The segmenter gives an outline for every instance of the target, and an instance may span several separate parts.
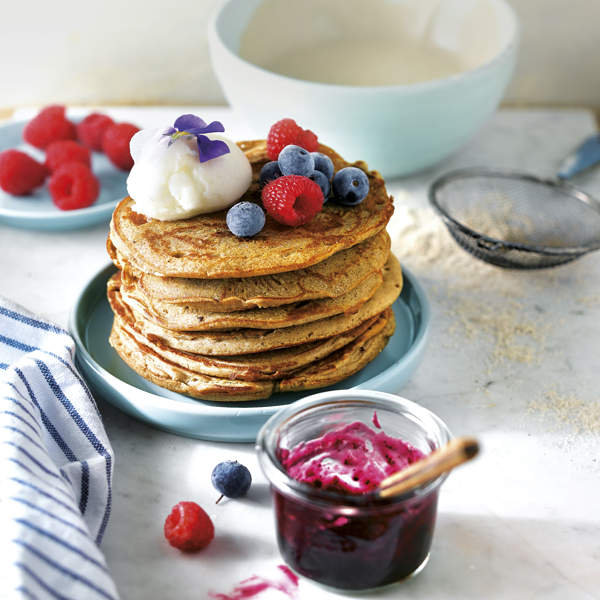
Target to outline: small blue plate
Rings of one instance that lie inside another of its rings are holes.
[[[108,343],[113,316],[106,298],[106,282],[116,270],[112,263],[97,273],[82,290],[71,316],[70,329],[77,346],[77,364],[94,392],[125,412],[157,427],[176,434],[207,440],[235,442],[253,442],[258,431],[265,421],[280,408],[315,391],[277,394],[270,400],[228,403],[201,401],[164,389],[144,379],[127,366]],[[409,271],[403,270],[404,283],[401,295],[393,306],[396,319],[396,330],[386,347],[369,365],[356,374],[335,385],[317,391],[326,391],[353,388],[369,389],[396,393],[409,378],[419,363],[424,351],[430,320],[430,310],[424,291]]]
[[[30,196],[13,196],[0,189],[0,222],[12,226],[40,230],[64,230],[81,228],[108,221],[118,201],[126,195],[126,182],[128,173],[117,169],[104,154],[92,152],[92,170],[100,182],[101,187],[99,196],[93,205],[86,208],[67,211],[60,210],[53,203],[47,188],[47,182],[38,188]],[[27,121],[10,122],[0,126],[0,152],[12,148],[24,151],[43,163],[45,157],[44,152],[23,143],[22,133]]]

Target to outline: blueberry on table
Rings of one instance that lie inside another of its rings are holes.
[[[222,494],[217,503],[225,496],[229,498],[238,498],[244,496],[250,488],[252,479],[249,469],[236,461],[225,461],[220,463],[212,470],[211,481],[214,487]]]
[[[317,183],[320,187],[323,193],[324,201],[325,202],[327,201],[331,187],[326,175],[322,171],[314,170],[309,176],[309,178]]]
[[[334,173],[334,166],[332,160],[326,155],[322,153],[318,152],[312,152],[311,154],[313,157],[315,164],[315,170],[319,171],[326,175],[328,181],[331,181]]]
[[[282,174],[277,161],[270,161],[263,166],[260,173],[259,180],[260,185],[263,186],[269,182],[283,175]]]
[[[233,205],[228,211],[226,217],[226,222],[229,229],[233,234],[239,237],[252,237],[261,231],[265,224],[265,214],[262,208],[257,204],[245,201]]]
[[[353,206],[361,203],[368,194],[369,190],[369,183],[367,175],[360,169],[356,167],[345,167],[336,173],[333,179],[332,186],[336,202],[343,205],[349,206]]]
[[[283,148],[279,155],[278,160],[279,167],[283,175],[299,175],[307,177],[315,170],[315,162],[313,156],[305,149],[299,146],[291,144]]]

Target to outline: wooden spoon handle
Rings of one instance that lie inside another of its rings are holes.
[[[391,475],[381,482],[378,491],[380,497],[385,498],[401,494],[411,489],[434,479],[440,475],[475,457],[479,451],[479,444],[476,439],[469,437],[460,437],[452,440],[445,446],[435,451],[404,469]]]

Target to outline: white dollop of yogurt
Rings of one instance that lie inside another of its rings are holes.
[[[223,140],[231,152],[203,162],[199,161],[196,139],[192,136],[180,137],[169,146],[169,137],[163,135],[164,129],[143,129],[131,138],[130,149],[134,163],[127,180],[127,192],[134,202],[132,210],[158,220],[167,221],[187,218],[228,208],[238,200],[249,188],[252,178],[252,168],[246,156],[235,143],[219,133],[204,134],[212,140]]]

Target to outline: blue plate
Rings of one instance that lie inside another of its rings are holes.
[[[63,230],[81,228],[108,221],[117,202],[126,195],[126,182],[128,173],[117,169],[104,154],[92,152],[92,170],[99,180],[101,185],[100,194],[94,204],[86,208],[67,211],[60,210],[53,203],[48,191],[47,182],[38,188],[30,196],[13,196],[0,189],[0,223],[23,228],[42,230]],[[25,144],[22,138],[22,133],[27,121],[18,121],[0,125],[0,151],[15,148],[26,152],[38,160],[44,161],[44,152]]]
[[[70,328],[77,345],[77,363],[93,391],[126,413],[172,433],[208,440],[236,442],[252,442],[263,423],[281,407],[314,392],[277,394],[270,400],[228,403],[201,401],[162,388],[142,378],[124,363],[107,342],[112,323],[112,313],[106,298],[106,282],[116,269],[112,264],[97,273],[82,290],[71,317]],[[369,365],[356,374],[335,385],[317,391],[324,391],[354,388],[370,389],[394,393],[407,381],[419,363],[424,351],[430,318],[429,306],[423,289],[408,271],[404,269],[404,283],[402,293],[393,306],[396,319],[396,330],[386,347]]]

